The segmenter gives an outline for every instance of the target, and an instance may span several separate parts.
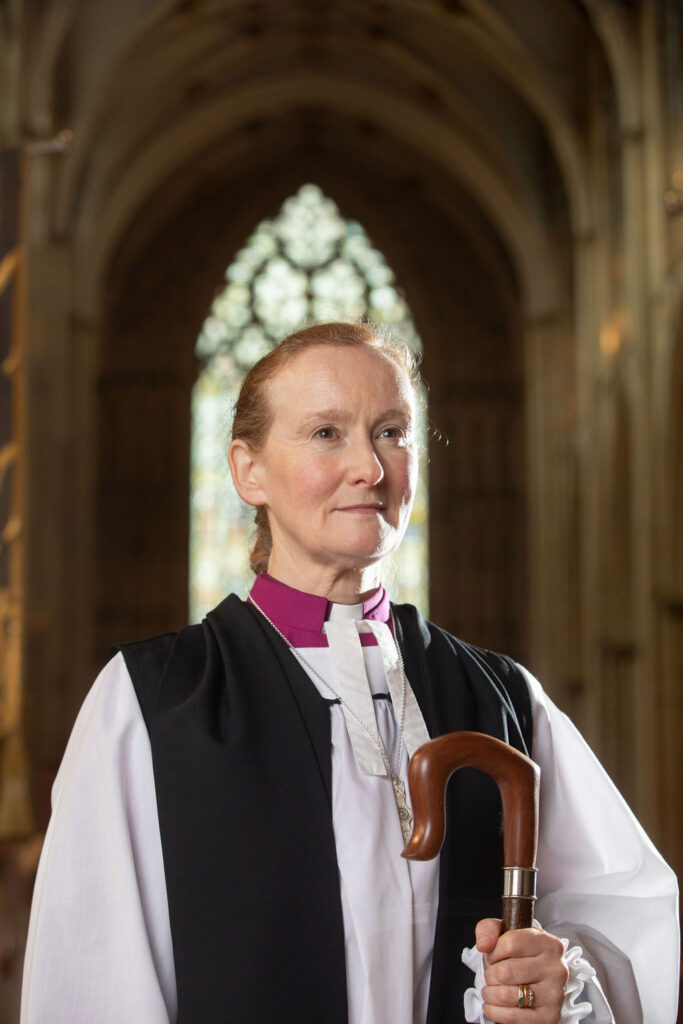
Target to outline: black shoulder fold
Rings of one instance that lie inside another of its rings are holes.
[[[471,710],[478,722],[477,728],[505,740],[529,755],[532,749],[533,725],[531,698],[522,671],[512,658],[483,649],[463,641],[425,619],[414,606],[406,604],[395,606],[399,642],[406,645],[404,660],[411,663],[414,675],[407,674],[418,683],[420,674],[426,680],[425,697],[426,709],[435,727],[437,719],[445,720],[439,710],[445,713],[444,692],[452,691],[458,679],[460,685],[466,683],[473,700]],[[460,715],[446,714],[447,719],[464,721]],[[411,639],[417,651],[411,651]],[[458,724],[457,728],[472,727]]]
[[[459,645],[478,665],[481,670],[492,677],[498,690],[507,700],[508,705],[514,713],[525,748],[524,753],[531,757],[533,738],[533,716],[531,699],[528,687],[520,668],[511,657],[459,641]]]
[[[112,656],[120,652],[123,656],[137,696],[146,724],[149,730],[149,712],[157,693],[162,675],[177,635],[176,633],[166,633],[155,637],[141,641],[118,644],[113,647]]]
[[[530,692],[525,678],[519,666],[512,657],[498,653],[477,649],[479,654],[486,659],[491,666],[495,668],[496,674],[503,684],[509,695],[516,714],[525,743],[527,756],[531,756],[533,741],[533,712]]]
[[[265,1024],[324,1021],[328,1024],[345,1024],[347,1018],[343,918],[331,807],[330,709],[291,652],[258,612],[231,594],[198,625],[140,643],[122,645],[150,738],[178,999],[177,1024],[225,1024],[226,1020]]]

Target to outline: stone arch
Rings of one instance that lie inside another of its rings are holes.
[[[422,348],[402,284],[361,223],[345,217],[333,199],[314,182],[305,182],[267,219],[253,225],[225,275],[206,317],[195,350],[201,362],[192,397],[190,552],[190,622],[197,622],[229,592],[247,594],[253,577],[249,564],[255,513],[240,500],[226,472],[225,445],[230,410],[252,364],[274,348],[278,340],[307,322],[365,317],[386,326],[421,356]],[[392,556],[385,580],[397,602],[411,602],[428,615],[427,461],[423,456],[411,519],[399,549]],[[416,407],[415,435],[427,443],[427,391]],[[307,249],[302,244],[302,232],[307,240]]]
[[[642,124],[642,97],[638,86],[641,70],[641,65],[637,48],[633,21],[629,11],[601,3],[597,0],[588,0],[587,6],[596,31],[603,45],[606,58],[610,66],[616,94],[620,124],[624,133],[634,133],[640,131]]]
[[[525,303],[531,315],[543,315],[558,304],[561,286],[551,244],[536,213],[530,208],[520,188],[516,187],[514,169],[477,151],[465,138],[455,135],[435,117],[386,93],[369,92],[364,84],[324,83],[309,73],[273,79],[265,90],[262,83],[239,94],[221,97],[205,110],[200,134],[196,124],[191,134],[180,120],[141,156],[134,154],[116,182],[111,177],[116,168],[106,173],[94,168],[96,182],[82,192],[74,232],[79,248],[88,252],[78,274],[81,309],[89,309],[88,293],[95,294],[112,245],[151,195],[164,186],[169,159],[186,166],[206,150],[218,132],[225,137],[229,126],[237,137],[255,123],[265,120],[274,126],[287,120],[286,115],[314,96],[318,118],[322,113],[332,124],[349,116],[381,137],[392,150],[414,151],[414,163],[419,163],[425,153],[440,166],[442,173],[457,181],[486,210],[514,257],[525,294]],[[242,115],[230,125],[235,109]]]
[[[107,253],[135,209],[185,157],[196,157],[208,139],[230,139],[230,117],[234,117],[233,135],[267,117],[278,119],[313,96],[334,120],[340,113],[340,97],[352,104],[354,92],[347,77],[315,69],[302,76],[288,69],[286,44],[265,39],[257,13],[237,3],[219,8],[159,3],[131,33],[126,46],[111,64],[109,74],[81,116],[71,158],[63,176],[54,229],[59,233],[84,233],[84,244],[96,255],[79,266],[80,311],[87,315],[88,276],[106,264]],[[552,280],[553,254],[528,196],[519,191],[519,171],[498,151],[496,126],[481,131],[481,115],[450,87],[442,68],[437,75],[424,56],[410,55],[404,38],[399,45],[381,19],[389,20],[389,8],[364,11],[369,24],[354,24],[354,50],[360,46],[357,114],[385,130],[420,139],[416,149],[457,155],[448,170],[479,198],[515,253],[532,315],[542,315],[557,301],[558,279]],[[460,58],[472,49],[489,74],[525,105],[554,156],[567,198],[574,233],[589,234],[592,224],[591,203],[582,150],[559,92],[533,53],[486,3],[471,1],[463,18],[444,8],[418,13],[408,4],[404,14],[423,20],[425,30],[444,33]],[[199,102],[199,116],[195,104],[187,121],[174,124],[154,107],[170,82],[185,96]],[[266,46],[266,56],[260,58],[258,89],[250,85],[250,76],[229,74],[250,56],[251,63]],[[102,192],[120,208],[118,223],[110,223],[100,205]],[[197,78],[197,63],[207,75],[212,61],[223,69],[220,81]],[[228,13],[246,19],[237,34],[234,21],[226,21],[228,29],[221,29],[221,16]],[[330,31],[325,46],[343,52],[343,37]],[[367,71],[374,61],[386,79],[378,82]],[[366,38],[375,40],[365,62],[362,58]],[[401,101],[391,109],[390,93],[402,91]],[[144,132],[131,129],[151,117]],[[399,13],[403,4],[392,4],[391,14]],[[443,126],[460,122],[457,131]]]
[[[79,191],[78,180],[86,155],[96,148],[103,132],[115,133],[129,102],[134,102],[140,117],[159,84],[171,75],[208,101],[211,97],[211,86],[197,79],[195,67],[201,61],[205,75],[213,63],[223,69],[239,66],[248,54],[253,64],[256,52],[252,38],[258,39],[258,54],[267,53],[257,61],[258,79],[265,82],[261,97],[261,110],[268,90],[284,99],[279,89],[267,89],[268,75],[291,77],[291,68],[287,70],[285,44],[264,40],[263,28],[244,4],[230,4],[233,13],[242,12],[248,21],[236,34],[234,21],[221,38],[221,10],[217,8],[183,10],[180,4],[157,4],[152,15],[132,32],[126,48],[112,64],[108,80],[90,103],[82,121],[76,145],[70,184],[66,186],[67,206]],[[508,91],[519,95],[548,136],[556,156],[572,213],[573,230],[580,235],[592,230],[591,203],[583,152],[559,91],[536,55],[484,0],[468,0],[466,17],[439,7],[422,13],[411,4],[395,2],[391,6],[391,15],[403,13],[407,21],[422,20],[424,30],[444,35],[459,58],[473,51],[477,59],[503,81]],[[354,23],[354,52],[358,52],[360,71],[357,78],[368,95],[367,110],[373,110],[373,89],[380,95],[382,91],[367,73],[367,65],[381,63],[382,69],[393,73],[392,88],[400,81],[415,83],[408,91],[413,102],[419,97],[441,108],[442,113],[453,114],[452,103],[462,108],[464,100],[449,86],[444,72],[436,73],[425,58],[409,55],[404,39],[398,45],[381,19],[389,20],[389,7],[363,12],[369,24]],[[330,32],[325,45],[334,52],[335,46],[343,52],[344,34]],[[234,95],[236,85],[223,70],[222,88]],[[419,119],[407,107],[405,121],[419,129]],[[316,72],[323,94],[330,75]],[[490,146],[495,140],[495,132],[488,130]],[[283,71],[264,72],[264,65]],[[158,66],[156,81],[149,69]],[[233,104],[239,116],[240,101]],[[372,47],[367,47],[367,39],[375,40]],[[316,94],[304,87],[307,97]],[[118,149],[125,149],[120,139]]]
[[[506,507],[490,533],[488,598],[472,618],[455,612],[445,573],[431,600],[435,618],[483,643],[526,655],[528,573],[524,569],[526,487],[550,526],[540,547],[535,523],[527,528],[537,578],[543,575],[543,551],[567,547],[574,511],[565,501],[569,464],[555,470],[556,439],[571,426],[575,381],[571,306],[590,274],[574,282],[572,230],[590,231],[590,218],[581,151],[547,70],[532,75],[533,89],[512,85],[516,69],[529,52],[504,33],[491,43],[482,6],[477,7],[477,60],[525,126],[519,152],[531,141],[543,181],[531,182],[498,125],[490,126],[476,105],[449,89],[443,65],[435,78],[424,52],[406,63],[404,52],[381,59],[388,45],[380,8],[363,8],[360,31],[373,34],[378,58],[360,69],[355,90],[338,70],[326,77],[313,59],[305,72],[286,75],[296,39],[266,49],[269,67],[250,77],[244,60],[257,55],[253,40],[264,40],[259,11],[234,2],[228,5],[165,4],[154,8],[132,31],[78,115],[73,148],[54,180],[45,222],[54,251],[50,254],[68,288],[57,291],[50,328],[57,324],[74,371],[64,383],[63,402],[77,409],[69,479],[80,503],[66,514],[63,533],[79,537],[80,565],[62,569],[77,597],[81,669],[73,672],[73,651],[51,652],[51,663],[64,662],[65,720],[113,638],[148,634],[185,621],[185,594],[168,583],[164,547],[186,550],[183,512],[169,514],[156,537],[151,529],[152,504],[138,523],[135,500],[145,494],[143,465],[175,437],[164,464],[155,464],[149,477],[164,494],[163,510],[184,508],[187,447],[174,424],[186,423],[194,360],[188,353],[215,283],[250,226],[305,180],[314,179],[367,228],[405,286],[426,348],[425,369],[446,415],[435,415],[436,426],[449,433],[453,404],[433,367],[452,352],[454,328],[467,322],[466,310],[481,322],[479,357],[492,337],[507,355],[496,364],[509,383],[488,381],[472,414],[486,432],[490,482],[494,465],[515,486],[485,499]],[[539,628],[530,631],[538,655],[543,636],[565,637],[546,646],[558,662],[572,649],[563,620],[573,598],[558,598],[556,580],[533,590]],[[471,45],[471,35],[439,8],[422,12],[433,40],[446,27],[459,60]],[[208,83],[191,66],[202,67],[212,41],[224,76]],[[217,32],[223,13],[247,20],[226,48]],[[483,411],[497,393],[512,418],[509,431]],[[447,480],[453,450],[434,448],[435,469]],[[487,633],[502,606],[517,609],[498,634]],[[482,367],[460,365],[455,388],[477,379]],[[125,583],[139,570],[150,581],[149,602],[141,606],[143,588]],[[163,105],[171,82],[180,89],[176,112]],[[32,648],[39,676],[47,659],[36,636]],[[427,224],[433,248],[425,259],[420,248]],[[145,406],[153,387],[160,396],[155,414]],[[151,431],[138,437],[126,410]],[[506,571],[511,582],[504,599],[496,581]],[[330,66],[344,54],[343,38],[330,52]],[[469,554],[454,544],[452,557],[467,566]],[[534,439],[525,467],[522,434]],[[138,467],[127,481],[115,475],[123,466]],[[561,589],[577,588],[572,576],[562,573]],[[186,569],[176,562],[173,579],[186,579]],[[476,584],[470,565],[461,585]],[[510,546],[500,542],[506,531],[517,540]],[[556,401],[543,396],[550,379]],[[156,329],[142,329],[143,311]],[[531,658],[538,672],[550,661]],[[55,573],[54,595],[64,590]]]
[[[64,111],[63,96],[64,82],[70,51],[74,23],[76,18],[76,5],[74,0],[62,0],[62,2],[48,5],[40,17],[40,27],[36,40],[25,88],[26,94],[25,106],[31,131],[41,137],[65,127],[58,122]]]
[[[484,380],[472,423],[488,401],[507,396],[507,427],[498,419],[486,451],[490,487],[486,495],[492,523],[486,592],[490,607],[462,624],[483,643],[501,605],[519,609],[518,620],[502,615],[499,632],[488,643],[524,653],[523,606],[501,593],[496,579],[511,579],[510,557],[518,567],[523,561],[523,448],[521,318],[511,310],[520,303],[516,281],[503,250],[487,252],[480,244],[476,258],[466,248],[467,232],[477,231],[472,213],[455,229],[441,209],[425,198],[415,203],[415,183],[365,182],[365,197],[358,201],[364,168],[320,158],[312,165],[309,155],[297,167],[290,163],[284,175],[275,173],[255,191],[242,181],[243,215],[217,243],[213,252],[200,253],[206,233],[197,227],[203,216],[215,225],[217,194],[204,196],[205,212],[193,205],[143,245],[141,239],[124,242],[110,268],[108,307],[103,318],[101,358],[98,371],[97,542],[101,567],[95,647],[102,651],[113,636],[156,632],[186,617],[186,582],[189,398],[195,372],[194,339],[208,303],[207,282],[217,282],[248,227],[273,211],[271,195],[286,197],[297,174],[312,177],[345,208],[344,213],[364,222],[402,280],[426,349],[425,374],[431,385],[432,416],[444,430],[452,392],[432,369],[453,345],[453,331],[472,311],[457,304],[477,301],[479,317],[490,317],[470,353],[453,360],[462,387],[475,381],[485,358],[500,371],[498,379]],[[441,622],[452,603],[441,534],[442,553],[435,557],[433,604],[442,609]],[[454,472],[453,459],[464,451],[436,447],[432,457],[445,481],[465,474]],[[451,551],[460,545],[461,557],[452,559],[464,565],[473,533],[448,540]],[[430,241],[433,252],[414,253],[412,243],[417,231]],[[155,528],[157,494],[164,494],[164,524],[161,532]],[[143,286],[134,284],[141,267],[156,264],[161,281],[146,271]],[[482,493],[462,493],[460,505],[482,503]],[[391,222],[376,212],[391,193]],[[492,494],[491,478],[497,476],[496,465],[506,482]],[[477,287],[472,261],[485,284]],[[473,582],[474,567],[469,564],[464,577]],[[495,451],[500,438],[506,438],[505,450]],[[169,560],[169,550],[183,553]],[[216,187],[225,195],[225,181]],[[471,529],[477,532],[474,510]],[[178,295],[179,305],[166,296]],[[196,274],[203,261],[206,272]]]
[[[487,230],[510,255],[515,296],[512,320],[526,338],[526,390],[541,397],[548,378],[554,381],[559,419],[552,427],[540,404],[528,405],[526,436],[543,435],[543,442],[534,441],[529,475],[534,505],[543,491],[559,506],[542,546],[535,523],[529,527],[534,562],[534,666],[543,674],[557,661],[574,664],[568,675],[576,675],[576,643],[563,622],[576,603],[576,579],[566,575],[566,595],[548,602],[541,547],[567,546],[576,530],[574,506],[567,504],[569,478],[558,488],[553,482],[551,435],[567,430],[566,413],[574,404],[574,330],[588,337],[594,310],[594,270],[581,251],[589,251],[593,226],[592,193],[586,172],[586,156],[570,116],[571,102],[542,46],[534,48],[484,1],[472,0],[461,6],[415,10],[414,5],[368,6],[341,32],[334,32],[323,15],[305,29],[313,56],[315,39],[329,54],[324,69],[313,57],[304,73],[290,63],[300,25],[280,43],[267,33],[263,13],[243,5],[158,4],[132,32],[84,113],[73,152],[61,181],[55,212],[55,231],[72,249],[74,272],[74,315],[98,336],[102,286],[123,237],[145,221],[156,200],[159,210],[174,192],[180,203],[211,174],[230,176],[238,167],[294,159],[293,146],[314,146],[319,125],[345,132],[352,146],[367,146],[369,176],[380,174],[383,161],[401,166],[400,176],[420,184],[455,222],[463,218],[454,194],[481,211]],[[449,74],[471,55],[497,99],[487,113],[480,111],[461,81],[450,84]],[[431,61],[405,35],[401,13],[419,21],[419,29],[434,41],[444,33],[453,56],[448,68]],[[551,185],[551,209],[539,207],[518,157],[531,147],[540,153]],[[338,62],[344,58],[346,33],[353,31],[353,47],[371,38],[374,59],[359,65],[355,94]],[[176,119],[154,106],[170,81],[178,86]],[[598,47],[588,19],[580,19],[572,44],[579,54],[588,45]],[[510,147],[506,126],[523,122],[528,136]],[[135,133],[130,130],[132,106],[149,120]],[[567,17],[578,20],[572,5],[561,5],[563,39]],[[391,241],[383,246],[400,276],[400,253],[390,256]],[[298,122],[296,140],[287,148],[286,130]],[[216,77],[197,75],[196,66],[215,67]],[[377,238],[370,218],[359,216]],[[246,57],[255,74],[244,72]]]

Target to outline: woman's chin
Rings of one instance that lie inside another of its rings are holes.
[[[386,557],[393,554],[399,546],[400,540],[392,532],[392,536],[383,536],[368,539],[366,543],[362,543],[358,537],[347,545],[341,545],[335,554],[339,564],[352,568],[364,568],[376,565]]]

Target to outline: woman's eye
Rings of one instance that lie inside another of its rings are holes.
[[[385,427],[380,432],[380,437],[391,439],[405,439],[405,431],[397,427]]]
[[[316,430],[314,434],[314,438],[319,439],[326,440],[334,438],[335,434],[334,428],[330,427],[323,427]]]

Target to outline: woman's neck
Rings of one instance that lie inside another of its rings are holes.
[[[379,564],[360,569],[344,570],[321,567],[319,572],[299,572],[296,567],[289,564],[285,566],[270,557],[267,570],[268,575],[294,589],[325,598],[330,601],[341,604],[359,604],[371,597],[380,586]]]

